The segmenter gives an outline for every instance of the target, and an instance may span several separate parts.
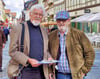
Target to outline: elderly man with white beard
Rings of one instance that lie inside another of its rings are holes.
[[[56,79],[84,79],[86,75],[90,70],[93,64],[95,56],[95,54],[91,44],[89,40],[85,35],[84,32],[81,31],[71,27],[71,21],[70,16],[68,11],[61,11],[56,14],[56,18],[58,29],[50,33],[49,38],[49,49],[50,53],[53,58],[53,59],[61,61],[56,64],[53,64],[53,67],[52,65],[49,71],[52,73],[50,74],[54,74],[53,79],[56,77]]]
[[[21,24],[17,24],[15,29],[14,27],[11,32],[11,39],[9,51],[9,56],[10,54],[11,58],[8,68],[8,75],[10,79],[47,79],[49,78],[48,69],[48,65],[46,64],[42,65],[44,64],[39,64],[39,61],[46,60],[50,60],[52,59],[49,53],[48,48],[48,34],[45,28],[40,26],[41,20],[42,22],[43,17],[45,14],[45,10],[42,5],[39,4],[33,5],[30,10],[30,20],[24,23],[24,29],[25,27],[24,36],[24,49],[22,53],[20,50],[20,48],[23,46],[20,46],[21,40],[22,26]]]

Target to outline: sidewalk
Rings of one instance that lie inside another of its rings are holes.
[[[2,66],[3,64],[2,68],[3,70],[4,71],[0,72],[0,79],[8,79],[7,74],[7,68],[9,60],[10,60],[9,53],[8,54],[10,40],[9,39],[6,43],[5,48],[3,50],[3,61]]]
[[[95,59],[94,64],[90,72],[87,74],[86,79],[100,79],[100,48],[95,48]]]

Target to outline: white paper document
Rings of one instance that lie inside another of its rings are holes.
[[[55,63],[60,62],[58,60],[54,60],[50,61],[46,60],[43,60],[38,63],[40,64],[46,64]]]

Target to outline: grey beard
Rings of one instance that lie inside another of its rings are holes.
[[[35,23],[37,22],[32,21],[32,24],[37,27],[38,25],[39,27],[40,23]]]
[[[63,32],[67,31],[68,33],[68,27],[63,26],[65,27],[61,28],[58,27],[59,31],[63,31]]]

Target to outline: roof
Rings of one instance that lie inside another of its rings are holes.
[[[14,16],[16,16],[16,12],[11,12],[12,16],[16,17]]]
[[[10,13],[10,9],[5,9],[5,13],[9,13],[8,14]]]

